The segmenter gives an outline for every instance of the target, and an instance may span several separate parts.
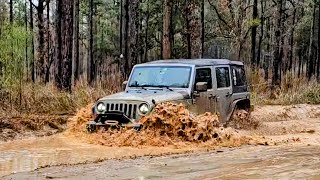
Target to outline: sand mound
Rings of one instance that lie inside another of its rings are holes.
[[[226,128],[221,127],[217,116],[210,113],[206,113],[198,116],[190,112],[181,104],[164,103],[156,106],[154,110],[150,115],[143,118],[139,121],[143,124],[143,128],[138,132],[132,129],[101,129],[96,133],[88,134],[85,129],[86,123],[92,119],[91,112],[92,105],[88,105],[87,107],[80,110],[79,111],[76,116],[71,119],[69,126],[70,127],[68,133],[84,139],[92,143],[110,146],[131,146],[135,147],[144,146],[166,146],[168,145],[183,146],[194,144],[201,145],[211,145],[224,144],[228,146],[237,145],[248,141],[248,138],[239,135],[236,131],[231,128]]]

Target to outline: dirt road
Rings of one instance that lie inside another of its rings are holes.
[[[85,179],[91,178],[102,179],[182,179],[212,179],[213,177],[231,179],[256,178],[282,178],[286,177],[295,178],[309,178],[320,179],[320,106],[300,105],[293,106],[268,106],[258,107],[251,116],[262,124],[255,130],[237,130],[239,134],[249,136],[260,141],[259,145],[236,148],[226,148],[220,153],[213,152],[222,148],[212,147],[210,153],[202,153],[207,150],[203,147],[189,146],[180,147],[174,146],[156,147],[152,146],[142,147],[118,147],[94,145],[79,139],[62,134],[47,137],[26,139],[0,143],[0,177],[6,176],[5,179],[34,179],[38,178]],[[154,158],[160,156],[174,154],[182,154],[187,152],[195,154]],[[44,168],[33,172],[32,171],[40,168]],[[145,156],[152,156],[152,159]]]
[[[41,169],[34,172],[22,173],[9,176],[3,179],[98,179],[190,179],[308,179],[320,179],[320,146],[291,146],[265,147],[259,146],[257,147],[244,147],[237,149],[223,149],[219,152],[205,153],[186,155],[178,155],[163,157],[152,158],[148,157],[140,158],[133,160],[111,160],[95,164],[91,164],[72,166],[61,166]]]

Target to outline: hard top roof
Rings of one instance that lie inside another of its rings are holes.
[[[153,61],[146,63],[144,63],[144,65],[151,64],[155,65],[156,64],[178,64],[189,65],[202,66],[206,66],[223,65],[238,65],[242,66],[243,64],[242,62],[238,61],[231,61],[227,59],[176,59],[174,60],[161,60]]]

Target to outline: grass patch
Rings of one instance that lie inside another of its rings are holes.
[[[35,83],[30,83],[26,84],[19,90],[13,91],[9,91],[4,89],[0,91],[0,114],[4,115],[27,114],[72,114],[76,112],[76,110],[89,104],[104,96],[120,91],[120,85],[115,85],[105,86],[101,84],[97,84],[92,87],[85,83],[79,82],[73,89],[71,93],[67,92],[60,91],[52,84],[43,85]]]
[[[276,91],[271,92],[271,80],[267,82],[263,79],[258,77],[257,78],[258,74],[250,74],[256,77],[250,78],[251,86],[250,85],[251,93],[251,100],[253,104],[262,105],[281,105],[304,104],[320,104],[320,84],[314,79],[310,81],[304,78],[293,78],[292,76],[288,75],[283,78],[282,83],[279,87],[274,90]]]

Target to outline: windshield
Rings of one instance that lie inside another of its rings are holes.
[[[154,67],[149,66],[145,67],[136,67],[134,70],[129,83],[129,87],[160,87],[181,88],[188,88],[189,86],[190,79],[192,70],[191,67],[182,67],[176,66],[178,67],[166,66],[160,66]]]

